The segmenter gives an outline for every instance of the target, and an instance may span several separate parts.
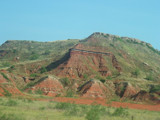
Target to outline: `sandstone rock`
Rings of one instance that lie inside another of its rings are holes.
[[[31,88],[31,90],[36,91],[37,90],[41,90],[42,91],[44,95],[53,96],[55,96],[59,94],[63,94],[63,87],[61,83],[61,82],[58,81],[58,79],[52,76],[49,76],[45,77],[40,80],[39,79],[40,83],[39,81],[35,86]]]
[[[95,72],[99,73],[102,76],[106,76],[104,77],[111,76],[112,74],[112,73],[108,68],[109,64],[112,64],[113,69],[117,69],[118,72],[121,72],[121,67],[120,67],[116,58],[112,53],[99,52],[99,50],[103,50],[100,48],[101,49],[96,48],[94,51],[92,48],[88,47],[85,48],[85,46],[81,44],[79,44],[74,47],[74,48],[70,50],[70,55],[69,59],[62,64],[57,67],[54,71],[55,74],[59,76],[74,78],[84,78],[84,74],[88,75],[86,76],[90,76],[94,74],[95,74]],[[108,61],[106,59],[107,57]],[[93,51],[88,51],[91,50]]]
[[[126,82],[122,82],[114,84],[116,85],[116,94],[122,98],[130,98],[138,93],[140,90],[138,87],[133,87],[130,83]]]
[[[80,87],[79,87],[78,91],[80,92],[81,96],[81,97],[90,98],[106,98],[106,94],[110,94],[110,91],[105,87],[103,83],[102,83],[98,80],[91,80],[85,83],[85,84]]]
[[[136,95],[131,98],[134,100],[140,102],[145,102],[143,101],[148,102],[150,102],[151,101],[155,103],[159,103],[158,104],[160,103],[160,99],[152,94],[148,93],[147,91],[141,90],[141,91],[136,94]]]

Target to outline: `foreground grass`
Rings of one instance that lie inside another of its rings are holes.
[[[160,112],[149,111],[145,110],[136,110],[120,108],[105,107],[98,105],[79,105],[68,103],[59,103],[51,101],[49,102],[38,101],[34,101],[27,99],[22,99],[0,98],[0,120],[160,120]]]

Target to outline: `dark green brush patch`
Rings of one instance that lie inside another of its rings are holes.
[[[3,73],[0,74],[9,82],[10,82],[10,79],[7,77],[8,76]]]
[[[151,93],[158,92],[160,92],[160,85],[154,85],[156,86],[152,86],[150,90]]]
[[[4,89],[3,88],[4,92],[3,95],[7,97],[11,97],[12,95],[8,90]]]

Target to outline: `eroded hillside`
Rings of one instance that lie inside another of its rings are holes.
[[[4,69],[5,69],[6,73],[2,70],[1,74],[7,74],[10,79],[13,79],[12,86],[20,89],[24,92],[36,94],[37,92],[45,95],[52,96],[66,96],[73,97],[75,96],[89,98],[98,98],[116,100],[129,100],[141,102],[155,103],[159,103],[160,99],[159,93],[160,89],[160,52],[154,49],[150,44],[136,39],[125,37],[121,37],[113,35],[102,33],[96,32],[91,35],[83,40],[72,40],[52,42],[51,43],[47,42],[45,43],[29,41],[8,41],[1,46],[0,49],[1,69]],[[4,89],[2,86],[3,83],[0,83],[1,85],[0,91],[1,89],[0,95],[3,95]],[[9,92],[11,91],[5,89]]]

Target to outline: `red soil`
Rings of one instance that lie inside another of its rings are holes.
[[[106,77],[111,75],[111,71],[108,69],[108,65],[111,64],[112,64],[112,67],[116,69],[117,69],[120,73],[121,69],[116,58],[113,54],[109,52],[105,54],[102,54],[92,53],[95,50],[91,47],[89,47],[79,44],[78,45],[73,48],[75,49],[71,49],[70,54],[70,58],[64,63],[58,66],[54,71],[54,73],[58,76],[62,76],[67,77],[65,76],[72,78],[81,78],[85,77],[82,75],[87,74],[88,76],[96,74],[95,73],[95,72],[100,73],[98,74]],[[100,52],[104,50],[101,48],[95,48],[96,51],[94,52]],[[91,52],[84,52],[84,50],[86,50],[93,51]],[[78,48],[86,48],[84,49],[78,49],[78,52],[76,49]],[[106,62],[106,58],[108,59]]]
[[[153,111],[160,111],[160,104],[156,105],[152,105],[138,104],[129,103],[117,102],[113,102],[110,104],[106,104],[106,101],[103,99],[104,100],[100,99],[90,99],[74,98],[58,97],[54,98],[54,101],[63,102],[68,102],[78,104],[84,104],[88,105],[95,104],[99,104],[105,106],[120,107],[134,109],[146,110]]]
[[[0,73],[0,96],[3,96],[3,92],[4,94],[6,89],[9,93],[10,93],[14,95],[23,95],[23,93],[18,90],[20,89],[17,88],[15,83],[11,76],[13,75],[11,74],[10,74],[5,71],[2,72],[5,73],[9,79],[10,80],[6,80]]]
[[[62,82],[57,81],[59,80],[51,76],[49,76],[41,79],[45,79],[44,80],[37,84],[33,87],[32,86],[31,90],[36,91],[36,90],[40,90],[45,94],[43,95],[51,96],[55,96],[59,94],[63,94],[63,87],[61,83]]]
[[[80,92],[82,97],[87,98],[98,98],[102,99],[106,98],[106,93],[109,94],[110,92],[100,81],[94,80],[92,80],[88,82],[83,85],[79,90],[79,92]]]

